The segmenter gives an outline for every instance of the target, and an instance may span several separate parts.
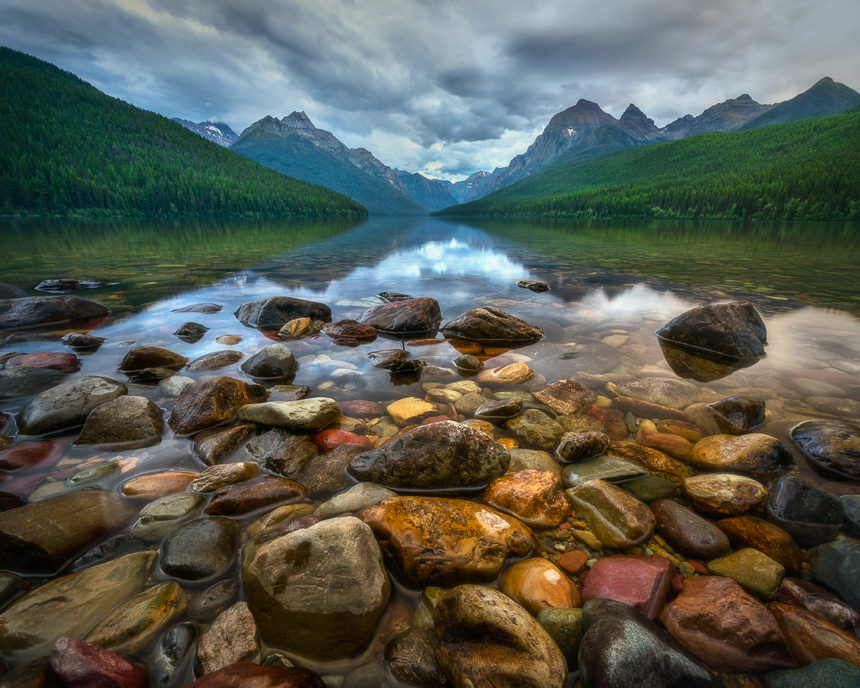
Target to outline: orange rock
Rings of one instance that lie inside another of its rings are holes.
[[[559,563],[560,567],[569,573],[574,574],[580,572],[587,562],[587,555],[581,550],[574,549],[566,551],[562,556]]]
[[[645,446],[638,442],[628,440],[612,442],[607,452],[608,455],[627,460],[642,466],[648,473],[668,480],[680,486],[689,475],[689,469],[678,460],[657,449]]]
[[[793,572],[799,572],[803,561],[803,553],[795,543],[790,534],[779,527],[763,519],[753,516],[738,516],[719,520],[716,524],[729,538],[733,546],[737,549],[752,547],[762,552],[779,563],[787,570]]]
[[[775,618],[793,654],[801,665],[806,665],[818,660],[831,658],[840,659],[851,663],[860,668],[860,640],[808,610],[779,602],[771,602],[767,607]]]
[[[581,596],[575,584],[553,563],[540,557],[534,557],[515,563],[505,571],[500,582],[500,590],[518,602],[535,616],[544,608],[569,608],[582,606]]]
[[[155,473],[145,474],[133,477],[123,483],[121,490],[124,495],[141,499],[152,500],[171,494],[185,491],[189,484],[197,477],[198,473],[186,471],[165,471]]]
[[[507,513],[514,515],[528,525],[539,528],[551,528],[559,525],[570,514],[570,505],[564,494],[557,474],[548,470],[528,469],[500,476],[488,486],[484,494],[485,503]]]

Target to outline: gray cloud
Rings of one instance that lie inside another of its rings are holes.
[[[550,0],[533,6],[514,0],[436,0],[361,0],[243,0],[1,0],[0,43],[37,55],[77,74],[108,93],[169,116],[224,120],[238,131],[266,114],[281,116],[299,109],[351,146],[365,146],[391,166],[455,177],[504,164],[515,154],[523,151],[552,115],[585,97],[617,116],[632,101],[660,124],[687,113],[697,114],[711,104],[746,92],[763,103],[789,98],[826,74],[858,88],[860,54],[855,45],[860,25],[860,5],[854,0],[723,0],[714,4],[679,0],[645,3],[633,0],[593,3]]]

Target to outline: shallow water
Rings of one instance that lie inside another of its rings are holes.
[[[112,281],[112,286],[76,292],[112,307],[113,314],[91,332],[107,340],[97,353],[80,355],[83,368],[73,376],[102,375],[125,380],[116,366],[133,345],[161,346],[190,358],[230,347],[250,356],[272,341],[265,334],[240,324],[232,314],[241,303],[274,295],[287,295],[323,302],[332,309],[333,320],[358,317],[384,290],[434,298],[440,303],[443,323],[471,308],[490,304],[540,326],[546,335],[540,342],[511,351],[484,349],[485,367],[522,360],[549,381],[585,374],[606,374],[619,381],[649,376],[673,376],[653,332],[669,319],[698,304],[737,298],[753,301],[763,315],[768,331],[767,355],[755,365],[700,385],[702,400],[744,394],[766,399],[768,422],[756,431],[772,434],[791,446],[786,433],[798,420],[835,417],[856,423],[860,401],[860,227],[841,224],[748,225],[667,223],[465,224],[435,220],[385,220],[349,227],[260,223],[155,225],[139,222],[67,223],[11,222],[1,226],[0,280],[31,290],[42,279],[63,277]],[[387,372],[372,367],[367,352],[402,346],[382,337],[356,347],[338,346],[325,334],[287,342],[300,362],[294,384],[310,386],[312,396],[385,401],[425,394],[420,383],[395,385]],[[93,458],[137,457],[137,465],[127,474],[99,484],[111,490],[132,475],[170,467],[202,470],[186,439],[174,437],[168,429],[161,444],[144,450],[99,453],[85,447],[68,447],[62,461],[70,465]],[[66,331],[15,334],[0,343],[0,354],[66,350],[57,340]],[[438,335],[435,341],[405,342],[411,355],[454,375],[452,362],[461,352]],[[794,451],[799,473],[836,493],[860,493],[857,485],[822,478]],[[189,320],[204,324],[210,330],[196,344],[182,342],[171,333]],[[173,401],[156,386],[129,384],[129,393],[148,397],[169,413]],[[61,492],[63,483],[50,476],[35,485],[31,499]],[[218,314],[178,313],[174,310],[203,301],[224,306]],[[516,286],[519,280],[544,280],[551,290],[538,294]],[[366,659],[317,668],[326,673],[349,671]],[[13,416],[27,400],[0,401],[0,409]],[[398,587],[397,604],[415,605],[415,593]],[[214,340],[223,335],[241,336],[240,343],[228,347]],[[459,377],[434,377],[432,368],[420,382],[448,382]],[[236,364],[215,373],[245,378]],[[55,439],[70,445],[76,435],[70,432]],[[179,373],[196,379],[212,373]]]

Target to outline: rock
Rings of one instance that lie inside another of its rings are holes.
[[[438,410],[436,406],[421,399],[414,397],[405,397],[392,403],[387,406],[386,411],[397,426],[403,426],[419,422],[429,416],[438,414]]]
[[[673,378],[655,377],[643,377],[617,386],[617,391],[619,395],[643,400],[659,406],[675,409],[681,409],[697,400],[700,392],[699,388],[691,383]]]
[[[7,471],[28,470],[39,467],[48,468],[55,465],[64,452],[64,445],[53,441],[34,441],[11,445],[7,448],[0,450],[0,470]]]
[[[583,687],[647,686],[651,688],[718,688],[721,684],[697,658],[679,645],[653,622],[631,607],[609,599],[595,599],[586,603],[582,612],[585,631],[579,646],[580,681]]]
[[[610,440],[604,432],[587,431],[585,432],[568,432],[561,439],[556,450],[555,454],[561,462],[570,463],[592,458],[601,455],[609,448]]]
[[[370,352],[368,355],[372,362],[374,367],[395,371],[399,370],[401,365],[407,363],[410,355],[407,351],[400,349],[388,349],[384,350]]]
[[[198,475],[196,472],[167,470],[161,472],[138,475],[124,482],[121,487],[122,494],[140,499],[153,500],[168,495],[186,490],[191,481]]]
[[[784,568],[780,564],[758,550],[751,548],[744,548],[710,561],[706,565],[709,572],[713,575],[731,578],[748,591],[765,600],[771,600],[775,598],[785,572]]]
[[[454,361],[454,365],[464,374],[473,373],[479,371],[483,366],[482,362],[477,357],[470,354],[464,354],[457,357]]]
[[[240,586],[239,578],[229,578],[217,582],[204,589],[193,594],[189,600],[187,614],[189,618],[208,623],[232,605],[237,596]]]
[[[236,534],[238,529],[235,521],[219,517],[214,518],[199,518],[174,528],[165,538],[161,548],[160,566],[162,571],[169,576],[183,580],[197,581],[214,577],[227,571],[233,563]]]
[[[10,573],[0,572],[0,611],[6,607],[17,598],[24,593],[26,585],[25,579]]]
[[[137,518],[132,524],[129,532],[133,536],[150,543],[160,541],[163,536],[181,523],[195,516],[203,502],[202,496],[186,493],[179,493],[161,497],[147,504],[140,512]]]
[[[534,377],[534,372],[529,366],[524,363],[512,363],[503,366],[481,371],[478,375],[476,381],[479,385],[515,385],[524,383]]]
[[[266,347],[247,360],[240,366],[242,371],[252,377],[270,380],[283,380],[290,383],[294,377],[298,367],[292,351],[283,343],[274,343]]]
[[[778,440],[773,436],[757,433],[750,433],[739,436],[721,434],[711,435],[696,442],[687,460],[691,465],[707,470],[739,473],[756,478],[772,477],[780,471],[791,466],[793,461],[790,451]]]
[[[849,540],[841,539],[816,547],[812,552],[812,565],[811,570],[814,578],[838,594],[850,605],[856,609],[860,608],[860,590],[856,584],[860,577],[860,545]]]
[[[657,331],[658,338],[681,347],[708,354],[716,354],[731,360],[755,358],[763,355],[767,339],[766,329],[761,317],[753,305],[748,302],[732,302],[696,307],[674,318]]]
[[[111,312],[103,305],[90,300],[74,296],[36,296],[7,299],[0,299],[0,330],[12,330],[42,327],[55,327],[71,323],[79,323],[105,317]]]
[[[15,571],[46,573],[53,572],[106,534],[126,524],[135,511],[134,507],[125,500],[112,494],[97,489],[82,489],[31,503],[12,509],[0,512],[0,558],[4,563],[3,567]]]
[[[427,688],[446,688],[449,684],[435,656],[435,638],[431,631],[422,629],[412,629],[388,642],[385,649],[385,659],[388,669],[394,677],[405,684],[420,686]]]
[[[804,688],[808,686],[843,686],[853,688],[860,686],[860,669],[848,662],[837,659],[825,659],[814,662],[803,668],[773,671],[766,674],[763,681],[765,688]]]
[[[141,668],[118,655],[88,642],[69,637],[62,637],[57,639],[51,651],[50,660],[51,667],[66,688],[144,688],[147,684],[145,673]]]
[[[528,469],[501,476],[493,481],[484,492],[483,501],[488,505],[514,516],[531,527],[540,528],[555,528],[570,514],[570,506],[563,492],[557,474],[551,471],[536,469]]]
[[[221,488],[248,480],[256,476],[259,471],[259,464],[251,462],[239,462],[211,466],[198,475],[188,486],[195,492],[202,493],[212,492]]]
[[[205,513],[212,515],[234,516],[244,514],[262,507],[298,499],[304,496],[306,492],[304,486],[292,480],[285,478],[269,476],[260,476],[255,478],[220,488],[213,492],[209,505],[205,508]]]
[[[14,399],[32,396],[60,384],[66,377],[65,373],[51,369],[43,368],[12,368],[0,370],[0,400]]]
[[[321,455],[310,462],[292,477],[306,488],[308,496],[314,499],[321,499],[351,487],[354,483],[347,472],[347,467],[354,457],[362,451],[362,447],[351,445],[340,445],[334,449]]]
[[[361,323],[371,326],[385,334],[391,335],[432,336],[437,332],[441,319],[441,313],[438,302],[432,298],[423,297],[390,302],[375,306],[365,311],[360,319]]]
[[[652,536],[656,520],[648,507],[617,486],[601,480],[589,480],[566,492],[578,516],[584,517],[592,531],[605,547],[623,550],[641,543]]]
[[[582,603],[579,592],[572,580],[565,575],[563,571],[550,561],[539,557],[533,557],[516,562],[505,571],[499,582],[499,589],[520,604],[533,615],[537,615],[543,608],[565,608],[580,607]]]
[[[807,664],[822,659],[840,659],[851,663],[860,669],[860,640],[811,612],[798,607],[778,602],[771,602],[767,607],[776,619],[790,649],[800,664]]]
[[[727,473],[699,474],[684,480],[683,485],[686,495],[697,509],[711,514],[732,515],[743,513],[764,502],[768,495],[768,490],[760,483],[751,478]]]
[[[247,600],[264,640],[269,644],[319,659],[334,659],[355,656],[369,644],[390,597],[390,583],[383,566],[381,554],[371,531],[365,524],[353,517],[342,517],[323,521],[262,544],[254,551],[246,551],[243,566],[243,578]]]
[[[163,634],[152,659],[147,668],[148,677],[152,686],[167,686],[178,676],[185,674],[189,669],[193,654],[192,650],[197,641],[197,629],[190,623],[182,623],[174,626]]]
[[[818,586],[808,581],[797,578],[784,578],[781,584],[778,597],[778,601],[801,607],[826,620],[850,634],[857,636],[860,629],[860,614],[840,599]]]
[[[260,654],[260,647],[256,623],[246,602],[242,601],[235,604],[220,614],[201,636],[197,649],[197,657],[196,664],[199,674],[208,674],[238,662],[258,662]]]
[[[103,403],[110,401],[127,393],[127,386],[108,378],[97,376],[88,376],[63,383],[39,393],[23,408],[18,417],[19,430],[24,434],[32,435],[49,433],[81,425],[92,410]]]
[[[324,453],[344,444],[357,446],[367,449],[372,448],[372,444],[367,438],[349,431],[336,428],[329,428],[316,433],[313,437],[313,443],[317,446],[318,450]]]
[[[523,470],[532,469],[548,470],[556,475],[560,479],[562,470],[561,467],[547,451],[515,448],[508,451],[511,458],[509,467],[508,474],[512,474]]]
[[[201,339],[209,329],[209,328],[199,323],[191,321],[185,323],[176,330],[173,335],[185,342],[190,343],[195,343]]]
[[[793,427],[790,434],[792,440],[813,466],[825,474],[838,478],[852,480],[860,480],[860,429],[857,425],[841,421],[805,421]]]
[[[304,467],[318,455],[318,449],[309,438],[293,435],[284,430],[278,429],[273,429],[251,440],[246,446],[248,452],[267,469],[286,477],[291,477],[303,470]]]
[[[20,663],[47,655],[56,640],[63,636],[79,637],[84,635],[118,605],[141,591],[154,557],[153,552],[142,552],[127,555],[47,582],[20,598],[0,613],[0,653]]]
[[[356,485],[336,495],[320,505],[316,510],[315,514],[324,519],[347,513],[353,513],[378,503],[384,499],[396,496],[395,492],[374,483],[361,482]]]
[[[477,585],[460,585],[444,595],[439,601],[434,612],[434,625],[438,643],[437,657],[444,672],[455,688],[489,688],[493,686],[519,686],[523,688],[562,688],[565,683],[567,667],[564,657],[552,639],[534,618],[519,605],[497,590]]]
[[[349,417],[364,419],[369,419],[378,417],[384,415],[385,412],[380,404],[376,401],[358,400],[339,401],[339,406],[343,414]]]
[[[263,666],[246,662],[239,662],[202,676],[185,688],[327,688],[319,676],[309,670],[293,667],[271,666]]]
[[[170,426],[176,434],[183,435],[191,434],[210,427],[224,423],[233,418],[241,407],[256,402],[263,402],[266,398],[265,389],[259,385],[250,385],[234,378],[221,376],[202,382],[189,384],[182,391],[173,408],[169,421]]]
[[[715,525],[674,501],[666,499],[661,499],[652,503],[651,507],[656,519],[657,532],[670,543],[675,550],[685,556],[700,559],[711,559],[725,553],[730,547],[729,538]]]
[[[565,379],[550,384],[534,393],[534,397],[558,413],[564,415],[574,415],[593,404],[597,396],[591,391],[573,379]]]
[[[209,302],[205,302],[190,305],[182,308],[173,309],[172,312],[194,312],[206,314],[213,314],[221,311],[223,307],[221,305]]]
[[[321,320],[327,322],[331,321],[331,311],[325,304],[286,296],[279,297],[269,297],[259,301],[245,302],[234,313],[235,317],[244,325],[264,330],[273,330],[278,331],[286,323],[296,318],[308,317],[313,320]]]
[[[659,499],[664,499],[672,497],[677,493],[677,486],[670,481],[660,477],[651,475],[647,475],[639,478],[635,478],[624,483],[624,489],[638,499],[644,502],[649,503]]]
[[[194,453],[206,464],[210,466],[217,464],[251,436],[255,430],[255,426],[251,424],[244,424],[224,429],[215,429],[205,430],[196,435],[194,439]]]
[[[188,362],[187,358],[164,348],[141,346],[130,349],[120,363],[119,370],[126,372],[137,372],[147,368],[164,368],[178,371]]]
[[[838,497],[809,483],[794,475],[782,476],[772,484],[766,508],[767,519],[787,531],[801,547],[812,547],[835,538],[841,527],[843,516],[843,507]]]
[[[562,481],[566,487],[574,487],[586,481],[597,479],[609,482],[620,483],[641,477],[647,474],[641,467],[633,463],[612,457],[603,456],[598,458],[566,465],[562,472]]]
[[[449,585],[465,581],[488,581],[497,575],[508,555],[524,556],[531,550],[533,543],[530,530],[514,518],[504,515],[489,507],[464,500],[428,497],[398,497],[386,500],[359,513],[358,517],[369,525],[380,542],[387,565],[410,586],[421,586],[431,584]]]
[[[11,299],[24,298],[28,296],[26,291],[14,285],[0,281],[0,299],[4,300]]]
[[[358,480],[378,483],[394,489],[424,489],[477,487],[486,485],[506,471],[510,461],[508,451],[486,435],[467,426],[451,421],[441,421],[407,431],[382,448],[358,454],[349,465],[349,473]]]
[[[564,433],[563,428],[545,413],[536,409],[528,409],[518,416],[505,422],[503,426],[522,441],[543,449],[552,449],[558,440]]]
[[[843,503],[844,517],[844,525],[848,531],[852,531],[855,536],[860,534],[860,495],[840,495],[840,499]]]
[[[516,416],[522,413],[523,407],[522,400],[518,398],[489,401],[481,404],[474,412],[474,418],[478,420],[485,420],[498,423]]]
[[[191,372],[204,372],[214,370],[232,365],[242,359],[242,353],[234,350],[220,350],[205,354],[194,359],[186,367],[186,371]]]
[[[293,401],[280,401],[250,404],[246,405],[239,409],[238,417],[243,420],[255,422],[264,425],[272,425],[297,430],[321,430],[336,420],[340,415],[340,410],[335,399],[322,398],[310,398]]]
[[[724,518],[717,522],[717,526],[728,535],[733,547],[740,549],[747,547],[755,548],[783,566],[787,571],[798,572],[802,568],[803,554],[794,542],[789,533],[763,519],[753,516],[737,516],[730,518]]]
[[[315,335],[323,329],[326,323],[324,320],[312,319],[307,317],[293,319],[285,323],[277,332],[278,337],[284,339],[289,339]]]
[[[549,286],[544,282],[540,281],[522,280],[517,283],[517,287],[528,289],[534,292],[539,293],[545,292],[549,290]]]
[[[43,657],[30,663],[19,666],[5,674],[6,664],[2,666],[3,671],[0,675],[0,688],[17,688],[22,685],[31,688],[64,688],[62,683],[51,667],[47,657]]]
[[[83,428],[75,443],[79,445],[99,445],[115,449],[130,449],[150,446],[161,441],[165,426],[161,410],[146,397],[124,395],[100,405],[91,411],[86,420]]]
[[[472,309],[465,312],[455,319],[443,325],[441,329],[446,338],[486,342],[524,343],[538,341],[544,336],[542,330],[514,316],[494,307],[488,306]]]
[[[587,574],[582,592],[583,602],[599,599],[609,599],[624,603],[653,620],[662,609],[670,589],[671,578],[674,574],[674,568],[669,560],[656,556],[639,556],[618,555],[602,557],[598,560]]]
[[[68,278],[54,278],[50,279],[42,280],[34,289],[38,291],[53,292],[59,292],[72,291],[81,289],[105,287],[116,283],[111,283],[106,281],[89,279],[83,280]]]
[[[582,635],[582,608],[554,608],[550,607],[541,610],[536,617],[538,622],[550,636],[562,652],[569,668],[573,669],[578,663],[577,655]]]
[[[156,585],[133,597],[116,608],[87,634],[86,641],[102,648],[125,655],[141,655],[171,625],[186,612],[187,599],[185,593],[177,583],[171,581]]]
[[[375,327],[357,321],[352,319],[345,319],[337,322],[330,323],[325,326],[322,331],[327,335],[333,339],[349,338],[359,340],[374,340],[377,334]]]
[[[183,389],[195,381],[193,379],[185,376],[173,375],[173,376],[163,379],[158,383],[159,388],[167,397],[174,398],[178,397],[181,393]]]
[[[765,422],[765,401],[749,399],[732,396],[708,405],[709,409],[713,412],[713,418],[721,433],[736,435],[741,435],[757,427]]]
[[[680,487],[689,475],[689,470],[685,464],[659,450],[645,446],[635,441],[613,441],[606,454],[630,461],[643,467],[650,474],[669,480]]]
[[[29,354],[15,355],[5,361],[5,368],[10,369],[20,367],[50,369],[66,373],[77,372],[81,366],[81,361],[75,354],[65,353],[40,352]]]

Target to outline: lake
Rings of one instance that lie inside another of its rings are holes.
[[[780,469],[836,496],[860,495],[860,483],[815,471],[788,435],[793,427],[806,420],[856,423],[860,410],[860,227],[842,223],[751,224],[660,222],[507,223],[378,218],[356,226],[265,222],[1,221],[0,280],[39,295],[33,288],[44,279],[103,280],[108,285],[68,292],[98,302],[112,310],[88,332],[105,340],[95,351],[77,351],[81,368],[66,377],[103,376],[125,383],[129,394],[151,400],[167,420],[183,385],[223,375],[263,385],[272,400],[327,397],[350,409],[380,408],[335,421],[370,447],[429,416],[471,417],[458,402],[474,388],[488,401],[522,399],[525,408],[546,413],[559,431],[607,431],[613,440],[660,448],[682,463],[702,433],[697,416],[679,410],[734,397],[764,401],[767,416],[753,431],[774,437],[795,463]],[[138,589],[179,582],[178,588],[158,588],[171,598],[175,614],[149,602],[136,606],[143,642],[119,652],[144,664],[154,685],[182,686],[194,679],[194,638],[218,613],[246,596],[240,578],[242,545],[246,560],[258,556],[276,535],[317,520],[313,512],[342,490],[343,470],[336,478],[337,489],[314,488],[277,522],[263,519],[284,500],[219,516],[232,534],[225,563],[202,576],[164,572],[165,532],[147,540],[127,534],[138,512],[158,496],[186,492],[188,481],[206,468],[192,434],[165,430],[159,442],[127,449],[75,443],[81,425],[45,435],[20,433],[14,419],[34,395],[15,396],[0,390],[11,448],[42,441],[38,460],[24,464],[0,461],[5,510],[96,486],[130,505],[129,515],[81,538],[59,565],[26,572],[17,560],[0,563],[10,573],[0,580],[0,611],[0,653],[9,667],[24,665],[40,656],[3,640],[3,615],[14,609],[29,631],[48,638],[51,620],[16,610],[18,591],[134,552],[154,551],[159,558]],[[339,340],[320,332],[290,339],[240,323],[233,313],[244,303],[284,295],[327,305],[333,321],[361,318],[383,292],[436,299],[443,324],[474,308],[490,305],[542,329],[542,339],[520,346],[445,339],[440,333]],[[410,577],[396,553],[385,551],[391,599],[376,616],[363,647],[340,656],[262,643],[258,659],[278,649],[324,676],[333,686],[409,685],[394,677],[382,649],[398,634],[427,625],[425,609],[439,579]],[[767,327],[766,355],[737,369],[727,365],[682,378],[665,357],[655,332],[671,319],[697,306],[732,300],[753,302]],[[586,563],[569,575],[581,590],[586,570],[621,548],[593,547],[594,526],[582,508],[559,525],[535,527],[535,548],[530,556],[558,563],[565,552],[580,551]],[[118,370],[132,347],[162,347],[189,360],[227,350],[235,352],[231,363],[211,370],[157,370],[126,375]],[[494,417],[492,427],[473,422],[519,455],[519,468],[543,468],[560,474],[563,466],[522,450],[554,450],[562,432],[546,443]],[[263,348],[283,340],[298,361],[294,380],[253,380],[239,367]],[[67,329],[0,332],[0,360],[42,352],[72,352],[59,341]],[[585,407],[571,414],[551,410],[533,395],[552,382],[573,379],[592,392]],[[216,458],[218,464],[256,461],[245,445],[269,428],[262,423]],[[399,421],[381,411],[402,398],[422,399],[436,410]],[[396,374],[368,354],[384,349],[425,365],[411,374]],[[480,490],[403,488],[399,492],[482,501]],[[176,527],[199,518],[210,492],[176,518]],[[159,643],[169,627],[179,655],[171,665]],[[189,320],[204,326],[198,339],[174,335]],[[130,480],[154,474],[141,492],[124,495]],[[517,585],[497,578],[498,570],[477,578],[487,587]],[[495,380],[488,371],[508,365],[521,378]],[[654,540],[648,539],[623,551],[654,555]],[[331,448],[313,431],[291,433],[316,440],[320,455]],[[220,306],[216,312],[181,311],[202,302]],[[469,371],[462,356],[477,356],[483,371]],[[258,457],[263,475],[278,476],[273,463]],[[517,283],[542,281],[549,289],[538,293]],[[303,468],[282,473],[302,485]],[[525,555],[512,552],[503,570]],[[621,483],[641,475],[606,476]],[[845,527],[839,538],[857,544]],[[326,507],[322,514],[354,514]],[[88,629],[105,617],[96,613]],[[764,516],[761,503],[751,513]]]

